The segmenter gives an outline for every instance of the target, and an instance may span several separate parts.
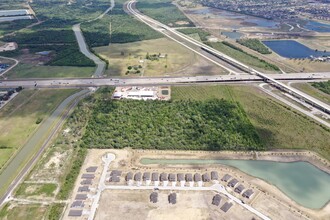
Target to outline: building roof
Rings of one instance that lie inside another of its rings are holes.
[[[138,97],[142,96],[140,97],[145,96],[150,96],[150,97],[154,96],[154,91],[149,91],[141,90],[139,91],[132,91],[128,92],[128,95],[126,96],[140,96]]]
[[[158,193],[156,192],[152,192],[150,195],[150,202],[156,203],[157,201],[158,203]]]
[[[226,202],[220,209],[225,212],[226,212],[230,209],[233,204],[228,202]]]
[[[86,174],[86,173],[82,175],[82,179],[94,179],[95,177],[95,175],[93,174]]]
[[[83,186],[78,188],[78,192],[89,192],[90,191],[89,186]]]
[[[121,177],[117,176],[113,175],[115,176],[110,176],[109,181],[110,182],[120,182],[120,178]]]
[[[133,178],[133,173],[132,172],[128,172],[126,176],[126,181],[132,180]]]
[[[161,173],[160,176],[160,181],[167,181],[168,180],[168,176],[167,173]]]
[[[172,173],[170,173],[168,177],[168,180],[172,182],[175,182],[176,180],[176,175]]]
[[[176,193],[171,193],[168,198],[169,202],[169,203],[174,204],[176,204]]]
[[[87,198],[87,194],[77,194],[75,198],[75,200],[86,200]]]
[[[212,171],[211,174],[211,180],[218,180],[218,172],[216,171]]]
[[[142,176],[141,172],[139,172],[134,175],[134,180],[137,181],[141,181],[141,176]]]
[[[83,216],[82,215],[82,210],[70,210],[68,216],[77,217]]]
[[[91,166],[87,168],[86,171],[87,172],[95,172],[96,171],[98,167],[96,166]]]
[[[234,179],[231,180],[228,184],[228,186],[233,187],[235,187],[238,183],[239,181],[238,180],[234,178]]]
[[[227,182],[231,177],[231,175],[227,174],[225,174],[222,178],[221,180]]]
[[[212,204],[218,206],[219,206],[221,200],[221,196],[218,194],[217,194],[213,197]]]
[[[204,173],[202,176],[202,180],[205,182],[209,182],[210,181],[210,177],[208,173]]]
[[[236,187],[234,191],[238,193],[241,193],[245,188],[241,183],[240,185]]]
[[[84,202],[80,200],[77,200],[73,202],[70,207],[73,208],[79,207],[83,207],[84,206]]]
[[[187,173],[185,176],[186,181],[190,182],[193,181],[193,178],[191,173]]]
[[[150,180],[150,172],[144,172],[143,175],[143,180],[145,180],[143,181]]]
[[[81,181],[81,185],[92,185],[92,180],[90,179],[85,179]]]
[[[177,180],[180,181],[184,181],[185,180],[184,175],[183,173],[178,173],[177,176]]]
[[[154,172],[153,174],[152,172],[152,181],[158,181],[159,179],[159,173],[158,172]]]
[[[202,180],[201,177],[202,176],[198,173],[195,173],[194,176],[194,181],[196,181],[197,182]]]
[[[122,172],[123,171],[114,170],[112,172],[111,170],[110,176],[121,176]]]
[[[249,190],[246,190],[243,194],[244,197],[249,198],[253,195],[251,194],[255,194],[254,193],[252,189],[247,189]]]

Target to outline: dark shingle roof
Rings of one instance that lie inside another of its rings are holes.
[[[176,180],[176,175],[172,173],[170,173],[168,177],[168,180],[172,182],[175,182]]]
[[[202,180],[205,182],[209,182],[210,181],[210,177],[208,173],[204,173],[202,176]]]
[[[216,171],[212,171],[211,174],[211,180],[218,180],[218,172]]]
[[[93,174],[83,174],[82,177],[82,179],[94,179],[95,177],[95,175]]]
[[[249,190],[246,190],[243,194],[244,197],[249,198],[251,197],[253,193],[254,193],[252,189],[247,189]]]
[[[194,181],[196,181],[197,182],[202,180],[201,177],[202,176],[198,173],[195,173],[194,176]]]
[[[139,172],[134,175],[134,180],[137,181],[141,181],[141,176],[142,176],[141,172]]]
[[[77,194],[75,198],[75,200],[86,200],[87,198],[87,194]]]
[[[193,178],[191,173],[188,173],[185,175],[186,181],[190,182],[193,181]]]
[[[75,201],[71,204],[71,208],[82,207],[84,206],[84,202],[80,200],[81,201]]]
[[[152,192],[150,195],[150,202],[156,203],[157,201],[158,203],[158,193],[156,192]]]
[[[219,206],[221,200],[221,196],[218,194],[217,194],[213,197],[212,204],[218,206]]]
[[[165,173],[161,173],[160,176],[160,181],[167,181],[168,179],[168,175]]]
[[[230,182],[229,180],[228,186],[233,187],[235,187],[239,181],[238,180],[234,178],[234,180],[233,178]]]
[[[225,174],[222,178],[221,180],[227,182],[231,177],[231,175],[227,174]]]
[[[92,167],[88,167],[86,170],[86,172],[93,172],[94,173],[97,169],[99,167],[95,166],[90,166]]]
[[[133,178],[133,174],[134,173],[131,172],[127,173],[126,177],[126,181],[132,180]]]
[[[123,171],[114,170],[112,172],[111,170],[110,176],[121,176],[122,172]]]
[[[177,176],[177,180],[180,181],[184,181],[185,180],[184,175],[183,173],[178,173]]]
[[[225,212],[226,212],[230,209],[233,204],[228,202],[226,202],[220,209]]]
[[[158,181],[159,179],[159,173],[158,172],[154,172],[153,174],[152,172],[152,181]]]
[[[120,177],[118,176],[111,176],[109,179],[110,182],[120,182]]]
[[[90,191],[89,186],[83,186],[78,188],[78,192],[89,192]]]
[[[241,183],[240,185],[236,187],[234,191],[238,193],[241,193],[245,188]]]
[[[168,198],[169,202],[169,203],[174,204],[176,204],[176,193],[171,193]]]
[[[90,179],[83,179],[85,180],[81,181],[81,185],[92,185],[92,180]]]
[[[82,215],[82,210],[70,210],[68,216],[77,217],[83,216]]]
[[[150,172],[144,172],[143,176],[143,180],[146,181],[146,180],[150,180]]]

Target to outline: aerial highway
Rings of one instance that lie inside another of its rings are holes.
[[[26,88],[42,88],[75,87],[87,87],[110,86],[121,86],[126,85],[130,86],[139,85],[171,85],[186,84],[209,83],[235,83],[239,82],[243,83],[248,82],[260,82],[265,80],[260,77],[261,76],[245,74],[241,74],[237,75],[224,75],[202,76],[180,77],[149,77],[127,78],[73,78],[51,79],[33,79],[11,80],[6,80],[0,81],[0,88],[11,88],[19,86],[22,86]],[[276,80],[299,81],[320,81],[330,79],[330,72],[319,73],[303,73],[281,74],[270,74],[269,76]]]
[[[311,105],[316,107],[320,109],[325,112],[330,113],[330,106],[298,90],[288,86],[267,74],[265,74],[246,65],[237,60],[218,51],[213,48],[186,35],[181,33],[174,29],[147,16],[138,11],[135,7],[136,0],[131,0],[126,6],[128,11],[134,16],[138,19],[146,24],[155,30],[176,41],[182,45],[186,45],[187,49],[189,47],[188,44],[192,44],[197,46],[223,60],[228,63],[232,63],[234,67],[239,67],[243,69],[250,74],[259,76],[266,82],[271,84],[279,89],[288,93],[291,95],[303,100]]]

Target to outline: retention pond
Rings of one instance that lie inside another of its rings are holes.
[[[330,199],[330,175],[307,162],[292,162],[288,163],[284,162],[264,161],[244,160],[222,160],[218,159],[208,160],[200,159],[202,160],[194,159],[158,159],[142,158],[140,163],[147,165],[148,164],[160,164],[175,165],[179,164],[188,165],[201,164],[199,165],[216,164],[228,165],[239,169],[249,175],[262,179],[275,186],[296,202],[308,208],[319,209],[326,205]]]

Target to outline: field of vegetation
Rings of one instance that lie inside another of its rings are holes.
[[[202,29],[196,28],[186,28],[182,29],[178,29],[178,31],[184,34],[189,35],[198,34],[199,39],[203,42],[206,42],[207,41],[209,36],[210,36],[210,33],[207,32]]]
[[[1,146],[0,153],[0,170],[12,155],[21,147],[36,129],[40,125],[36,123],[40,119],[42,120],[46,118],[62,100],[74,92],[75,90],[70,89],[68,90],[24,90],[8,104],[0,110],[0,145]]]
[[[330,94],[324,92],[313,86],[314,83],[295,83],[290,85],[300,90],[322,101],[326,103],[330,104]]]
[[[142,1],[138,1],[136,6],[138,10],[150,17],[163,23],[167,25],[175,27],[186,26],[194,26],[194,25],[172,2],[172,0],[140,0]]]
[[[262,145],[267,149],[307,149],[318,153],[330,161],[330,149],[326,146],[330,146],[330,138],[329,140],[330,131],[322,127],[311,119],[293,110],[288,107],[277,102],[260,91],[257,87],[245,86],[193,86],[189,87],[176,87],[172,88],[172,96],[173,100],[197,100],[224,99],[239,102],[257,131],[261,140]]]
[[[257,39],[241,39],[237,40],[238,43],[249,48],[258,52],[262,54],[269,54],[273,53],[259,40]]]
[[[82,142],[83,146],[95,148],[122,148],[127,147],[147,149],[158,149],[225,150],[262,150],[258,136],[254,128],[246,116],[244,111],[238,103],[219,99],[205,101],[179,100],[167,102],[165,101],[137,101],[129,100],[117,102],[110,99],[112,92],[106,89],[102,91],[102,98],[95,101],[92,116],[88,123]],[[106,101],[103,97],[107,97]]]
[[[279,69],[276,65],[266,62],[266,61],[259,58],[246,52],[232,44],[228,42],[224,41],[225,42],[217,42],[213,43],[213,42],[206,43],[217,50],[242,62],[250,66],[261,69],[271,71],[279,71]]]
[[[330,80],[329,80],[325,82],[316,82],[312,83],[312,86],[320,90],[325,93],[330,95]]]
[[[81,27],[84,33],[87,43],[91,47],[106,46],[112,43],[126,43],[139,41],[159,38],[163,36],[155,31],[145,24],[137,20],[133,17],[129,15],[124,11],[122,2],[116,2],[115,8],[107,15],[106,15],[100,20],[82,24]]]

